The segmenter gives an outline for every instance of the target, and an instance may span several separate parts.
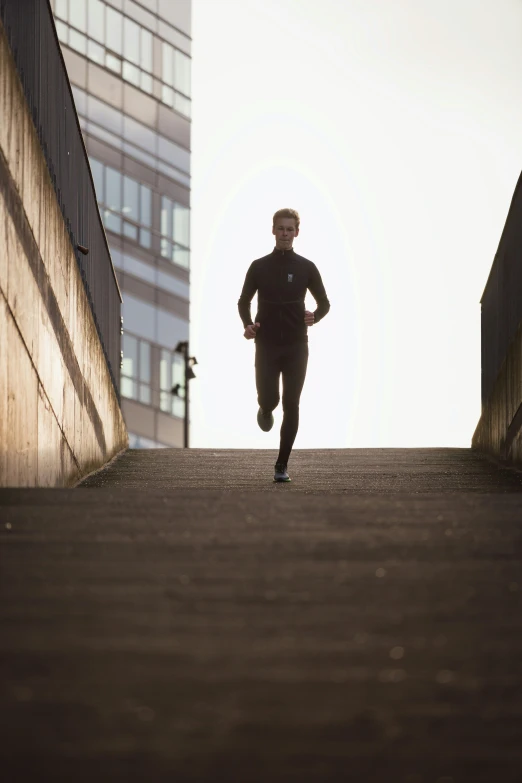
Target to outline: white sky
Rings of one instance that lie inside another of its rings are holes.
[[[510,0],[193,0],[192,271],[191,350],[198,358],[197,379],[191,382],[192,418],[191,445],[199,447],[277,448],[281,410],[276,411],[276,428],[268,436],[257,429],[253,342],[245,340],[236,305],[249,262],[272,251],[271,216],[276,209],[289,206],[301,212],[301,232],[294,245],[297,252],[313,260],[321,272],[331,303],[330,315],[309,331],[310,361],[301,403],[301,424],[295,447],[469,446],[480,412],[480,301],[522,163],[522,1]]]

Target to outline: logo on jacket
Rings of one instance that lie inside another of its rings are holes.
[[[293,280],[293,274],[288,274],[288,281],[290,284]]]

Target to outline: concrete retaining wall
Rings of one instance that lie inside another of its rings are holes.
[[[0,486],[70,486],[83,476],[102,465],[128,445],[127,433],[74,254],[3,28],[0,23]]]
[[[472,447],[489,454],[502,461],[522,467],[522,323],[512,342],[493,389],[483,411],[472,440]]]

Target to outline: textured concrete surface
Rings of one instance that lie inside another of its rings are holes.
[[[297,451],[291,461],[292,485],[270,484],[275,452],[157,450],[128,453],[76,490],[0,490],[1,583],[0,626],[1,735],[0,766],[5,781],[229,781],[233,783],[363,781],[418,783],[520,783],[522,776],[522,475],[496,466],[466,449]]]
[[[99,467],[129,444],[127,432],[79,269],[42,150],[3,27],[0,22],[0,486],[71,486],[93,469]]]
[[[521,323],[508,348],[489,398],[483,406],[482,413],[472,440],[473,447],[522,469],[522,323]],[[485,334],[481,339],[493,342],[493,336]]]
[[[344,493],[406,493],[475,491],[484,492],[522,491],[522,472],[501,467],[470,449],[428,449],[388,449],[296,450],[292,453],[288,469],[293,482],[285,487],[285,491],[315,493],[327,492]],[[214,489],[222,491],[281,491],[281,487],[272,483],[274,465],[278,451],[261,449],[256,451],[191,449],[177,456],[165,448],[146,451],[128,450],[116,463],[84,480],[83,487],[120,487],[142,489]]]

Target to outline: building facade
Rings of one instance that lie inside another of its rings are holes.
[[[122,408],[132,447],[183,446],[184,401],[171,393],[172,386],[183,382],[183,358],[173,351],[179,341],[188,339],[189,321],[190,224],[191,0],[51,0],[56,27],[73,92],[95,183],[97,198],[123,298],[123,325],[121,383]]]

